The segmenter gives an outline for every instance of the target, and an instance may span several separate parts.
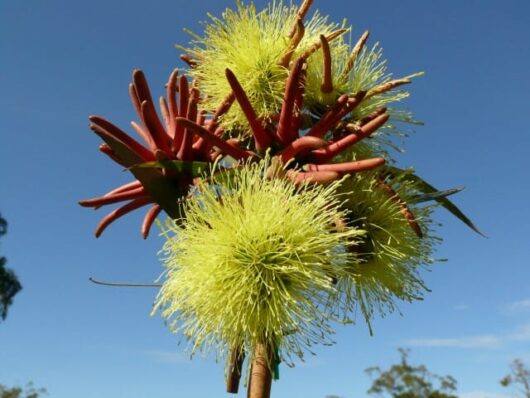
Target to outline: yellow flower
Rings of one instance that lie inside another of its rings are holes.
[[[432,235],[432,221],[430,217],[433,207],[429,206],[424,207],[412,206],[406,203],[418,192],[414,182],[406,178],[406,173],[386,180],[379,171],[353,175],[343,183],[340,190],[346,194],[347,199],[342,206],[348,211],[349,224],[367,232],[360,243],[355,249],[359,256],[358,261],[350,265],[350,274],[347,279],[339,281],[339,287],[344,293],[350,309],[360,308],[368,324],[376,309],[382,314],[394,311],[396,299],[411,302],[422,298],[424,292],[428,290],[419,274],[420,270],[434,261],[430,256],[434,245],[438,239]]]
[[[156,309],[162,309],[162,315],[170,320],[174,332],[182,332],[191,342],[191,351],[215,348],[220,355],[225,355],[231,347],[240,347],[250,356],[259,343],[272,344],[281,351],[283,359],[302,355],[309,344],[329,342],[330,329],[327,308],[330,298],[336,296],[334,281],[345,271],[345,264],[355,262],[355,255],[345,248],[352,246],[362,232],[354,227],[338,232],[334,222],[346,215],[338,209],[337,182],[326,186],[305,184],[296,186],[286,179],[279,178],[269,162],[263,161],[220,173],[216,178],[224,184],[201,185],[196,195],[187,202],[186,219],[180,227],[174,221],[167,221],[163,231],[167,240],[163,250],[166,270],[164,283],[157,300]]]

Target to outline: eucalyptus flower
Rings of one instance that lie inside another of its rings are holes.
[[[216,174],[213,183],[198,185],[196,194],[186,203],[186,220],[180,225],[169,219],[162,230],[166,240],[163,250],[163,260],[166,270],[162,287],[154,310],[161,309],[162,316],[170,321],[173,332],[180,332],[189,339],[191,352],[215,350],[220,356],[226,355],[233,346],[252,356],[260,344],[272,345],[284,361],[294,356],[301,356],[313,343],[329,343],[332,332],[326,307],[331,297],[336,295],[335,280],[345,273],[345,265],[355,262],[356,254],[346,248],[352,247],[363,232],[355,227],[337,231],[336,221],[345,217],[345,213],[339,209],[339,199],[335,192],[338,182],[326,186],[302,184],[297,186],[275,174],[280,172],[268,160]]]
[[[266,126],[277,122],[284,99],[283,94],[288,83],[287,75],[296,67],[296,60],[302,58],[305,62],[303,103],[297,104],[305,127],[310,128],[333,107],[337,107],[341,97],[357,97],[359,104],[342,117],[342,122],[329,126],[327,131],[343,130],[347,123],[354,124],[373,113],[402,100],[410,94],[400,86],[410,83],[412,78],[422,74],[417,73],[396,80],[387,69],[387,63],[378,44],[367,50],[368,31],[364,33],[352,48],[344,36],[351,30],[344,21],[340,24],[331,22],[317,11],[311,17],[307,17],[312,0],[305,0],[298,9],[293,5],[287,6],[280,0],[273,2],[259,12],[253,4],[247,5],[238,0],[235,10],[227,9],[220,18],[210,15],[202,36],[190,32],[193,37],[189,46],[177,46],[187,52],[181,57],[190,64],[189,74],[198,80],[202,88],[209,95],[200,106],[210,111],[216,103],[226,97],[233,88],[224,77],[227,70],[237,78],[243,91],[246,95],[258,121]],[[248,137],[250,123],[243,107],[233,107],[222,119],[221,123],[229,134]],[[393,108],[388,110],[393,121],[414,122],[408,111]],[[393,124],[389,124],[383,131],[392,131]],[[385,145],[391,142],[383,138]]]
[[[144,218],[141,229],[142,236],[146,238],[154,221],[163,209],[171,217],[176,218],[181,215],[181,202],[186,199],[190,187],[195,179],[208,169],[208,164],[213,162],[221,155],[227,155],[237,160],[249,158],[252,154],[221,138],[223,132],[218,123],[219,117],[229,109],[234,100],[233,95],[222,101],[208,119],[205,112],[199,111],[197,106],[202,98],[194,82],[190,85],[185,75],[179,76],[176,70],[171,73],[166,86],[166,97],[160,97],[159,103],[162,119],[158,116],[145,75],[141,70],[135,70],[129,89],[130,99],[141,123],[131,122],[132,127],[142,140],[137,140],[103,117],[95,115],[89,117],[91,130],[105,142],[99,146],[100,151],[120,166],[129,170],[136,179],[131,182],[120,186],[99,197],[80,201],[80,206],[97,208],[122,202],[127,202],[106,215],[97,226],[95,234],[98,238],[110,224],[132,211],[147,205],[151,206]]]
[[[428,267],[433,261],[431,257],[433,248],[440,239],[433,235],[432,205],[416,206],[411,204],[420,191],[416,183],[407,177],[408,171],[387,177],[378,170],[352,176],[343,182],[340,190],[345,193],[347,199],[342,205],[348,212],[348,224],[366,231],[362,241],[354,248],[358,254],[357,261],[349,265],[350,274],[346,280],[338,281],[351,310],[359,308],[368,323],[376,310],[382,314],[394,311],[397,301],[411,302],[422,299],[424,293],[428,290],[420,274],[421,269]]]
[[[280,111],[290,61],[306,54],[309,63],[313,62],[311,55],[320,48],[320,35],[328,38],[333,49],[342,47],[347,50],[347,45],[339,36],[346,32],[343,24],[329,22],[328,17],[316,12],[305,24],[301,22],[308,10],[298,10],[295,5],[287,6],[280,0],[272,2],[261,11],[257,11],[254,4],[246,5],[239,0],[235,10],[229,9],[225,10],[221,19],[210,15],[210,21],[206,23],[203,37],[194,34],[189,47],[179,46],[195,60],[189,73],[200,82],[201,87],[209,96],[202,105],[207,109],[226,96],[232,90],[224,78],[227,67],[237,76],[259,118],[266,121]],[[222,124],[229,130],[245,130],[249,124],[240,108],[234,107],[223,118]],[[297,25],[299,19],[299,31],[293,31],[293,26]]]
[[[391,133],[401,134],[395,122],[415,123],[410,113],[395,106],[410,94],[403,88],[422,72],[394,79],[378,43],[367,47],[369,33],[365,31],[353,45],[344,37],[353,30],[344,21],[336,24],[318,12],[308,15],[313,0],[304,0],[299,7],[275,0],[262,10],[237,0],[235,10],[227,9],[220,18],[210,15],[202,36],[190,32],[193,38],[180,57],[190,66],[187,75],[170,74],[165,97],[160,98],[158,115],[143,72],[135,70],[129,93],[141,123],[131,123],[142,141],[136,140],[103,117],[91,116],[91,129],[104,141],[99,150],[133,174],[136,180],[112,190],[101,197],[80,201],[81,205],[94,208],[127,202],[103,218],[96,230],[96,236],[119,217],[150,204],[141,230],[144,238],[162,209],[170,216],[161,227],[165,242],[160,255],[165,268],[154,308],[187,343],[191,354],[214,352],[217,358],[227,358],[227,392],[237,393],[244,358],[249,358],[249,397],[269,398],[271,377],[281,360],[291,364],[296,357],[303,358],[313,344],[332,344],[333,323],[348,321],[360,310],[368,325],[375,314],[393,312],[399,302],[421,300],[427,289],[420,272],[433,262],[432,251],[438,242],[431,217],[435,205],[418,204],[435,201],[480,234],[480,230],[446,197],[463,188],[439,191],[412,172],[396,168],[386,149],[397,145]]]

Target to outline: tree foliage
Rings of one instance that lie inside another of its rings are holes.
[[[368,391],[368,394],[386,396],[394,398],[458,398],[454,394],[457,387],[457,382],[451,375],[441,376],[430,372],[425,365],[411,365],[408,361],[409,350],[400,348],[401,359],[400,363],[392,365],[388,370],[382,370],[379,366],[369,368],[364,371],[374,378],[372,385]]]
[[[13,297],[20,291],[22,287],[18,279],[13,271],[4,267],[7,261],[5,257],[0,256],[0,321],[6,319],[8,308],[12,303]],[[7,221],[0,216],[0,237],[7,233]],[[3,394],[1,398],[4,398]],[[7,397],[12,397],[8,395]]]
[[[526,398],[530,398],[530,371],[523,362],[523,361],[519,359],[514,359],[510,365],[510,373],[504,377],[500,380],[500,384],[505,387],[512,386],[516,388],[519,396]]]
[[[0,385],[0,398],[36,398],[43,397],[44,394],[47,394],[47,391],[43,388],[35,388],[32,383],[28,383],[24,388],[17,386],[9,388],[3,385]]]

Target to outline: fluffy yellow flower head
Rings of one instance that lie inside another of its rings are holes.
[[[227,9],[220,18],[210,15],[211,21],[205,25],[205,31],[203,37],[195,35],[190,48],[179,46],[196,59],[197,65],[189,71],[190,75],[198,80],[202,91],[209,95],[202,104],[203,109],[213,111],[231,90],[225,76],[225,69],[230,69],[239,80],[259,118],[266,120],[280,111],[289,66],[280,64],[282,58],[288,50],[290,41],[289,32],[297,19],[297,6],[286,6],[279,0],[271,3],[263,10],[257,11],[253,4],[245,5],[239,0],[235,10]],[[320,35],[329,36],[345,25],[329,22],[327,16],[323,16],[316,12],[305,24],[304,35],[291,57],[292,61],[315,43],[319,43]],[[228,129],[246,130],[248,123],[240,107],[235,104],[223,118],[223,125]],[[329,42],[332,51],[347,54],[347,45],[341,36]],[[314,54],[308,58],[308,69],[313,70],[320,67],[321,60]],[[338,96],[334,93],[329,96],[334,101]],[[315,75],[311,72],[307,77]]]
[[[419,274],[420,269],[433,262],[430,256],[434,245],[438,239],[432,235],[432,221],[430,217],[432,206],[422,207],[410,205],[418,191],[414,182],[407,178],[407,172],[397,176],[390,180],[382,178],[380,172],[371,172],[352,176],[344,182],[341,188],[347,195],[347,199],[342,206],[349,211],[350,224],[367,231],[362,241],[355,249],[359,253],[358,261],[350,266],[351,273],[347,279],[339,282],[340,288],[345,294],[352,309],[358,307],[368,323],[375,309],[383,314],[394,310],[396,300],[411,302],[422,298],[424,292],[428,290]]]
[[[298,104],[303,125],[308,128],[315,124],[328,111],[336,105],[339,98],[344,95],[363,98],[353,111],[345,116],[342,122],[330,129],[341,129],[347,123],[356,123],[376,111],[387,110],[393,121],[415,123],[410,112],[400,109],[386,109],[388,105],[401,101],[410,94],[401,88],[421,72],[399,79],[393,79],[378,43],[367,49],[368,32],[364,33],[356,44],[351,47],[345,37],[350,29],[344,20],[341,24],[331,22],[317,11],[304,21],[312,1],[305,0],[299,9],[293,5],[287,6],[280,0],[271,2],[264,10],[257,11],[253,4],[245,5],[239,0],[235,10],[227,9],[220,18],[210,15],[202,36],[192,34],[194,38],[188,47],[178,46],[186,51],[192,66],[189,73],[208,96],[201,101],[202,110],[214,112],[233,90],[225,75],[228,68],[232,79],[237,79],[248,100],[247,108],[251,107],[260,124],[277,124],[286,88],[287,77],[294,61],[299,57],[305,59],[303,85],[304,89],[303,100]],[[249,138],[249,123],[242,108],[236,102],[221,118],[221,124],[228,135]],[[403,136],[392,122],[380,131]],[[395,145],[383,135],[377,141],[385,145]]]
[[[284,360],[294,355],[300,356],[310,344],[329,342],[328,313],[325,308],[330,298],[336,294],[333,281],[345,272],[345,264],[355,262],[355,255],[348,249],[362,232],[354,227],[338,232],[334,221],[345,216],[338,206],[339,202],[335,193],[338,184],[296,186],[279,175],[267,160],[220,173],[212,184],[202,184],[187,206],[186,217],[181,227],[171,220],[165,224],[164,233],[167,239],[163,251],[166,270],[164,283],[157,300],[156,308],[161,308],[163,316],[171,320],[172,330],[181,332],[190,340],[192,352],[216,348],[219,355],[225,355],[230,347],[240,347],[250,356],[259,343],[273,344]]]

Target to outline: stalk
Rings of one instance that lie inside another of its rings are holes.
[[[272,356],[270,350],[270,348],[263,344],[258,344],[255,350],[252,365],[251,367],[247,398],[270,398],[272,379],[272,375],[270,365]]]

